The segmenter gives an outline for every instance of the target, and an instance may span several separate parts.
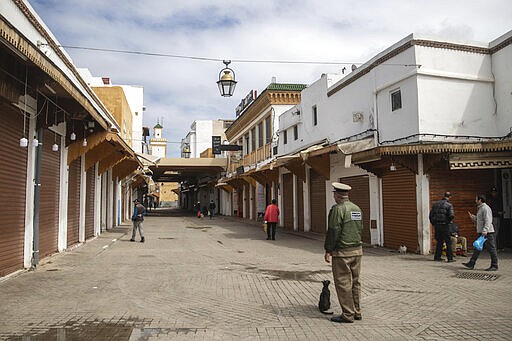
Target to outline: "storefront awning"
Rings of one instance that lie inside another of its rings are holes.
[[[220,188],[228,192],[232,192],[233,191],[233,187],[231,186],[226,182],[220,182],[216,184],[215,187]]]
[[[93,134],[87,137],[87,145],[83,147],[83,142],[82,140],[74,142],[68,146],[68,165],[73,161],[83,155],[87,156],[85,157],[86,170],[96,163],[103,159],[110,158],[110,166],[112,166],[126,157],[136,159],[135,153],[133,151],[120,136],[115,133],[103,131]],[[141,166],[143,165],[137,161]]]
[[[384,146],[376,147],[372,149],[359,152],[353,154],[352,159],[355,164],[374,161],[379,159],[384,155],[399,155],[422,154],[439,154],[446,153],[450,154],[457,153],[478,153],[501,152],[510,152],[512,149],[512,139],[505,140],[484,142],[456,143],[429,143],[402,145]]]

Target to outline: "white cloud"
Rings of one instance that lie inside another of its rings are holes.
[[[333,61],[360,64],[411,33],[425,33],[455,40],[489,42],[510,30],[510,17],[512,2],[505,0],[468,0],[464,2],[445,0],[420,1],[416,0],[366,1],[313,0],[259,1],[220,0],[216,1],[192,0],[123,0],[108,1],[86,0],[30,0],[31,4],[63,45],[83,46],[224,59],[312,61]],[[224,66],[221,62],[201,61],[67,49],[77,67],[88,67],[95,76],[109,76],[115,84],[135,84],[144,86],[146,111],[144,124],[152,128],[159,117],[164,117],[164,134],[171,142],[178,142],[185,136],[194,120],[201,119],[234,118],[234,110],[239,101],[252,89],[260,91],[269,84],[274,75],[279,82],[302,83],[309,84],[319,78],[321,73],[340,72],[343,65],[321,65],[254,63],[231,63],[239,82],[233,98],[220,98],[216,84],[219,72]],[[170,143],[168,156],[179,156],[178,143]]]

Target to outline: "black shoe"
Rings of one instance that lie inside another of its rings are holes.
[[[446,261],[449,263],[452,262],[456,262],[456,260],[454,259],[450,259]]]
[[[499,269],[496,267],[492,266],[486,269],[484,270],[487,271],[496,271]]]
[[[131,238],[133,239],[130,239],[130,242],[135,242],[135,239]]]
[[[474,268],[474,264],[472,264],[469,262],[465,263],[463,263],[461,264],[470,270],[473,270]]]
[[[357,320],[362,320],[362,315],[358,314],[356,314],[355,316],[354,314],[354,319]]]
[[[340,316],[332,317],[331,320],[332,322],[341,323],[353,323],[354,321],[343,318],[340,314]]]
[[[143,243],[145,242],[145,238],[143,237],[142,237],[140,242]]]

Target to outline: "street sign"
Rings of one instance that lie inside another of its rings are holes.
[[[221,136],[212,136],[212,154],[221,154],[221,148],[220,150],[221,144]]]
[[[236,145],[221,145],[220,148],[221,151],[240,151],[242,150],[242,146]]]

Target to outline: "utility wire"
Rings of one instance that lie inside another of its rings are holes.
[[[204,57],[191,56],[171,54],[161,53],[157,53],[138,51],[127,50],[113,49],[90,47],[67,45],[57,45],[60,47],[70,49],[76,49],[83,50],[129,54],[151,56],[172,58],[197,60],[204,61],[209,61],[222,62],[226,59]],[[255,63],[278,64],[312,64],[335,65],[345,65],[360,64],[362,63],[342,62],[316,61],[300,61],[278,60],[255,60],[235,59],[231,59],[230,62],[245,63]]]

